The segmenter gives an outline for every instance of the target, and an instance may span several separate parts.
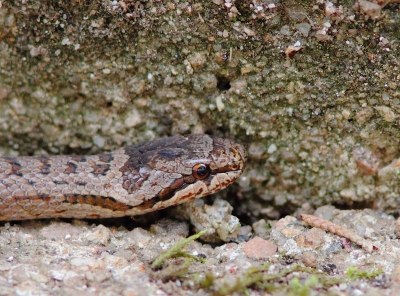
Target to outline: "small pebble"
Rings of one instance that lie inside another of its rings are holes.
[[[317,264],[317,259],[314,253],[309,251],[305,251],[301,256],[301,260],[304,265],[308,267],[316,268]]]
[[[255,237],[243,245],[243,250],[245,254],[251,258],[258,259],[266,259],[274,255],[277,251],[277,246],[274,244],[270,242],[259,237]]]
[[[317,228],[312,228],[311,230],[305,231],[307,232],[301,234],[296,237],[296,243],[301,247],[316,249],[323,245],[324,241],[325,231],[322,230]]]

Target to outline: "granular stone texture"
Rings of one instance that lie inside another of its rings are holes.
[[[128,230],[123,227],[108,226],[76,220],[71,223],[52,221],[23,222],[11,225],[7,223],[0,228],[0,284],[0,295],[36,294],[47,295],[73,294],[104,295],[168,295],[172,294],[179,295],[205,295],[226,294],[247,289],[254,295],[263,295],[268,290],[274,295],[288,292],[296,287],[295,278],[310,291],[347,295],[358,293],[369,295],[370,290],[387,295],[396,295],[399,279],[398,263],[400,259],[400,244],[396,234],[392,232],[397,222],[391,217],[372,210],[356,211],[342,211],[329,206],[319,208],[315,213],[347,227],[380,247],[369,253],[353,243],[346,242],[336,235],[308,226],[294,217],[287,217],[273,222],[269,240],[255,237],[245,242],[229,242],[211,246],[199,240],[191,242],[159,269],[155,270],[150,267],[153,261],[189,235],[188,223],[169,218],[157,220],[146,229],[138,227]]]

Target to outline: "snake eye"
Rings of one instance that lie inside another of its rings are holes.
[[[202,180],[208,177],[211,171],[210,170],[209,166],[205,164],[196,164],[193,168],[193,175],[196,179],[201,180]]]

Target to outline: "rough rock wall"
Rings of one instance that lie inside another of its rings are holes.
[[[254,217],[276,218],[283,213],[331,203],[345,207],[371,207],[397,213],[399,201],[399,159],[400,63],[400,19],[399,4],[344,1],[339,3],[326,1],[246,1],[214,0],[210,1],[68,1],[0,1],[0,153],[4,155],[76,153],[95,153],[163,135],[203,132],[234,138],[247,144],[251,158],[248,169],[240,182],[241,190],[235,207],[238,214]]]

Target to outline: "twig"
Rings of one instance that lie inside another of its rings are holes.
[[[346,238],[360,246],[370,253],[375,248],[370,241],[368,241],[360,236],[349,230],[341,226],[335,224],[327,220],[311,215],[301,214],[300,219],[306,223],[312,226],[326,230],[332,233]]]

